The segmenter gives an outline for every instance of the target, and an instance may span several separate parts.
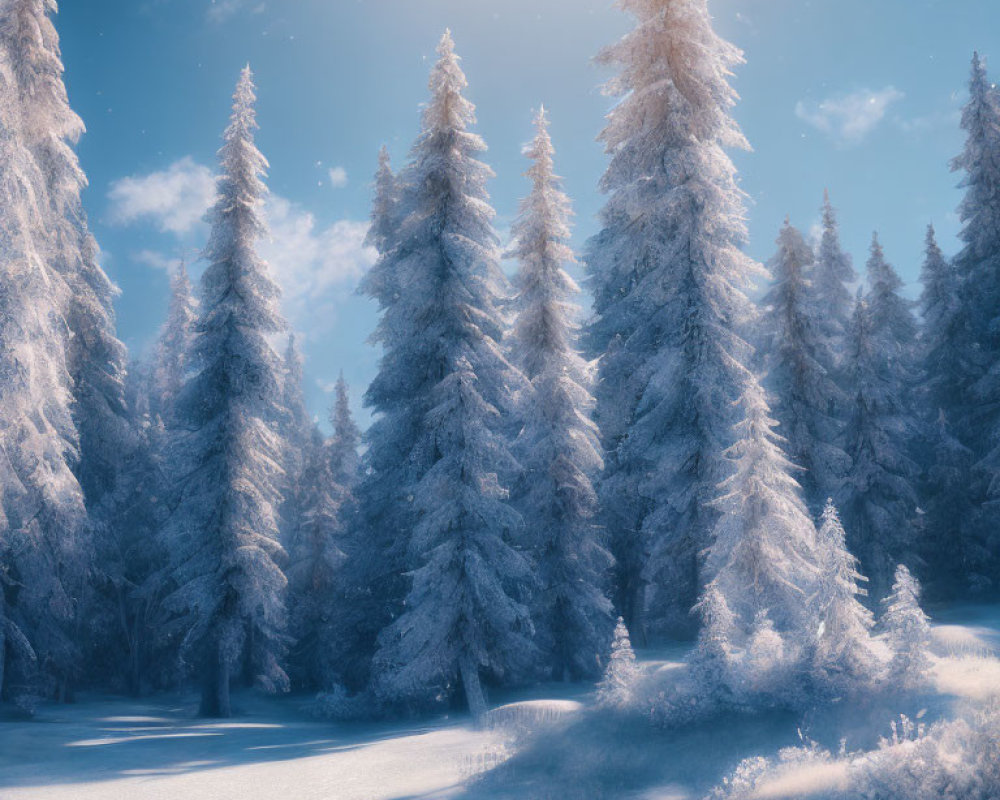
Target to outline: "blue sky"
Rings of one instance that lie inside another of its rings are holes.
[[[304,342],[309,405],[323,417],[330,386],[341,368],[354,388],[356,406],[376,367],[377,353],[366,342],[376,319],[373,305],[353,291],[371,256],[361,247],[377,148],[385,141],[398,165],[415,135],[435,45],[444,27],[452,27],[479,113],[478,129],[491,148],[486,158],[498,175],[491,188],[503,231],[525,189],[520,148],[531,134],[532,109],[543,101],[550,110],[560,170],[577,208],[576,244],[594,232],[601,198],[595,187],[606,162],[596,138],[610,102],[598,89],[606,75],[590,62],[598,50],[627,30],[630,21],[608,0],[106,0],[64,3],[58,18],[71,101],[89,128],[78,149],[91,183],[85,199],[110,274],[123,290],[118,306],[120,335],[135,353],[147,350],[164,315],[168,267],[180,257],[195,258],[206,234],[199,218],[210,197],[215,154],[240,66],[251,62],[259,87],[260,146],[271,162],[269,215],[275,232],[266,250],[285,291],[285,311]],[[917,280],[925,225],[934,221],[946,251],[956,250],[958,189],[947,164],[962,146],[958,121],[973,49],[994,55],[1000,75],[1000,4],[993,0],[716,0],[710,4],[720,32],[745,50],[748,62],[734,79],[742,100],[735,113],[755,151],[735,155],[750,202],[751,254],[765,260],[785,214],[805,230],[816,223],[824,186],[840,211],[845,244],[862,267],[872,230],[879,229],[888,255],[908,282]]]

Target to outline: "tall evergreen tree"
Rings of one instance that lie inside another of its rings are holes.
[[[1000,469],[1000,292],[1000,108],[1000,93],[989,80],[984,63],[977,52],[973,59],[969,100],[963,112],[962,125],[968,136],[963,153],[953,161],[953,169],[965,173],[961,185],[967,191],[958,212],[964,225],[960,236],[965,245],[954,259],[962,298],[948,338],[956,340],[959,346],[949,371],[955,410],[946,409],[946,417],[953,422],[958,439],[972,450],[973,465],[970,500],[975,515],[964,527],[962,548],[968,588],[978,594],[996,592],[1000,586]]]
[[[926,255],[921,274],[923,289],[919,303],[922,319],[920,338],[920,365],[923,379],[919,399],[924,415],[924,446],[920,461],[927,466],[922,477],[921,492],[925,531],[922,553],[928,566],[926,583],[930,591],[937,597],[954,596],[966,582],[966,529],[975,523],[969,490],[973,453],[957,438],[955,426],[963,400],[956,392],[962,384],[962,337],[957,327],[961,318],[959,295],[960,286],[954,266],[942,253],[937,243],[933,226],[928,226],[926,242]]]
[[[326,633],[338,641],[340,679],[348,690],[359,691],[370,685],[372,657],[376,649],[378,633],[398,615],[405,590],[406,544],[394,534],[402,529],[404,502],[402,475],[410,474],[411,467],[404,459],[416,439],[419,423],[404,410],[404,398],[395,396],[383,406],[374,402],[370,389],[365,398],[366,405],[387,412],[383,422],[376,421],[365,437],[368,448],[362,468],[368,475],[362,483],[358,477],[360,495],[356,504],[343,511],[350,518],[344,540],[347,561],[341,573],[342,613],[338,619],[339,629]],[[379,151],[370,226],[366,241],[380,256],[363,281],[359,291],[375,299],[383,310],[400,303],[404,295],[398,276],[400,254],[396,252],[403,189],[401,178],[392,171],[388,149],[383,145]],[[344,382],[342,404],[340,382],[333,412],[346,426],[342,432],[345,444],[355,436]],[[350,456],[349,451],[334,443],[332,457]],[[331,419],[337,436],[338,419]],[[386,498],[395,498],[395,503],[385,503]],[[408,428],[395,427],[397,420]],[[385,443],[385,450],[379,451],[379,443]]]
[[[22,641],[21,633],[28,635],[39,661],[26,657],[31,649],[7,647],[5,680],[31,690],[37,664],[50,690],[69,679],[78,656],[71,634],[77,609],[75,601],[88,569],[85,544],[86,516],[82,492],[73,470],[78,454],[76,431],[71,418],[71,380],[65,355],[69,335],[62,323],[60,302],[67,289],[59,277],[46,270],[36,189],[42,177],[20,138],[16,95],[11,89],[9,65],[4,58],[1,90],[7,96],[0,106],[0,170],[3,213],[0,294],[0,371],[4,377],[0,410],[0,538],[0,581],[5,598],[2,634],[5,642]],[[9,698],[18,690],[0,685]]]
[[[602,53],[601,62],[621,68],[606,90],[623,98],[611,111],[601,138],[611,159],[600,188],[609,196],[601,217],[603,230],[590,242],[586,258],[597,318],[589,330],[590,352],[601,357],[596,417],[604,443],[606,468],[599,492],[618,565],[618,605],[633,636],[691,629],[690,613],[700,590],[699,557],[719,514],[711,505],[718,482],[728,473],[722,453],[730,445],[734,403],[750,382],[750,348],[738,332],[754,312],[744,290],[764,271],[740,250],[746,239],[744,199],[725,148],[748,146],[729,112],[738,97],[727,82],[733,67],[742,62],[742,52],[714,34],[706,0],[623,0],[622,6],[638,19],[635,29]]]
[[[383,145],[378,153],[378,167],[376,171],[374,183],[374,198],[370,226],[366,242],[381,254],[390,251],[398,220],[396,215],[398,207],[400,190],[397,177],[393,172],[387,147]]]
[[[341,372],[335,387],[335,401],[330,413],[330,421],[333,428],[333,436],[330,442],[330,451],[329,456],[335,481],[346,491],[353,491],[360,478],[360,466],[359,447],[361,439],[361,433],[353,418],[350,406],[349,387]]]
[[[297,495],[297,512],[294,528],[288,538],[289,565],[286,571],[289,584],[289,630],[294,643],[290,657],[291,673],[295,684],[308,689],[325,689],[340,681],[335,649],[338,643],[328,632],[337,622],[332,618],[339,613],[339,573],[346,557],[339,544],[343,531],[341,516],[345,491],[336,481],[330,449],[333,441],[325,441],[317,428],[313,425],[309,443],[304,451]]]
[[[47,267],[61,275],[69,288],[63,311],[70,333],[68,365],[73,382],[73,412],[80,439],[80,458],[75,468],[89,504],[95,508],[114,487],[121,454],[132,447],[124,402],[125,349],[115,334],[113,300],[118,291],[98,264],[99,248],[90,233],[80,195],[87,182],[73,147],[85,127],[70,107],[64,82],[58,35],[50,17],[56,10],[55,0],[13,0],[0,9],[0,41],[9,58],[19,100],[24,144],[42,171],[44,199],[40,204],[46,238],[42,243]]]
[[[848,287],[858,279],[850,256],[842,250],[836,212],[830,200],[829,191],[824,191],[824,201],[822,209],[822,233],[814,263],[804,273],[811,284],[813,301],[810,308],[819,331],[825,341],[826,349],[825,355],[833,361],[820,364],[830,375],[834,375],[838,360],[844,349],[844,341],[853,310],[853,298]]]
[[[365,285],[383,309],[376,337],[385,354],[366,398],[378,415],[368,436],[370,477],[361,491],[368,524],[391,524],[392,535],[406,543],[405,568],[409,571],[404,604],[381,611],[403,611],[381,634],[375,662],[377,691],[389,700],[422,704],[454,693],[460,680],[470,709],[476,717],[486,708],[480,676],[507,682],[525,670],[533,657],[531,620],[522,599],[531,575],[527,560],[510,542],[521,520],[508,503],[505,485],[517,469],[500,432],[522,379],[501,354],[503,320],[498,306],[508,287],[501,271],[486,184],[492,172],[475,157],[486,145],[467,128],[474,122],[474,107],[461,94],[466,85],[450,33],[444,33],[430,80],[431,96],[406,174],[398,246],[374,268]],[[405,276],[407,292],[393,293],[391,276]]]
[[[509,254],[520,263],[518,309],[512,344],[516,362],[530,383],[520,408],[522,427],[515,451],[523,470],[516,492],[516,504],[526,521],[525,543],[534,557],[540,588],[532,610],[538,637],[556,679],[597,675],[613,624],[610,603],[603,589],[612,559],[601,543],[595,518],[597,501],[592,482],[602,466],[596,427],[591,420],[593,405],[587,365],[575,350],[577,308],[570,302],[579,289],[562,266],[575,258],[568,245],[570,204],[554,171],[553,149],[544,108],[536,117],[537,134],[525,154],[533,161],[527,174],[533,185],[511,230],[515,243]]]
[[[4,594],[0,627],[0,691],[10,698],[40,690],[65,696],[81,662],[76,633],[82,596],[89,581],[92,553],[84,496],[78,479],[80,438],[73,418],[74,360],[69,354],[73,334],[67,323],[73,288],[65,271],[56,268],[55,235],[66,227],[55,219],[49,194],[51,170],[60,171],[66,160],[51,164],[39,159],[38,138],[43,133],[73,158],[68,144],[79,122],[66,105],[56,35],[48,16],[54,3],[6,3],[0,10],[0,184],[3,224],[0,228],[0,370],[3,400],[0,405],[0,593]],[[38,125],[56,126],[40,133]]]
[[[278,540],[282,445],[276,431],[286,410],[282,408],[282,365],[267,339],[284,327],[276,305],[279,292],[256,248],[265,228],[259,210],[266,189],[262,181],[268,163],[253,143],[256,124],[253,78],[248,66],[243,71],[234,96],[232,117],[220,153],[222,174],[218,182],[218,200],[208,216],[213,229],[205,255],[208,265],[202,277],[202,306],[196,327],[193,357],[194,374],[185,386],[177,406],[183,432],[177,445],[185,455],[180,503],[164,532],[175,589],[168,600],[184,633],[184,652],[193,657],[203,683],[202,713],[211,716],[230,716],[230,675],[238,669],[271,691],[287,687],[287,677],[277,662],[283,648],[285,578],[279,566],[285,555]]]
[[[761,349],[765,362],[768,388],[773,399],[773,409],[789,458],[804,470],[801,480],[805,498],[812,508],[818,507],[838,488],[850,460],[838,444],[842,432],[834,410],[844,406],[844,397],[832,371],[835,363],[830,339],[813,310],[819,300],[807,276],[813,269],[813,254],[798,230],[786,220],[777,241],[778,251],[768,266],[776,282],[762,301],[763,310],[762,327],[764,334]]]
[[[191,282],[183,260],[170,278],[170,296],[166,320],[161,330],[155,352],[150,395],[150,411],[167,421],[171,419],[173,405],[180,392],[186,377],[192,344],[193,330],[197,316],[197,303],[192,292]]]
[[[912,447],[919,430],[912,403],[916,328],[909,301],[899,295],[902,284],[894,269],[887,263],[876,234],[867,266],[869,291],[857,304],[850,331],[848,353],[853,409],[846,436],[848,453],[853,463],[840,493],[840,502],[851,551],[861,560],[862,572],[870,578],[873,599],[881,599],[889,590],[896,563],[914,552],[918,544],[916,525],[918,467],[912,457]]]

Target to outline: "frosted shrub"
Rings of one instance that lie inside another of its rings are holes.
[[[635,689],[641,675],[623,618],[619,617],[614,633],[611,653],[604,677],[598,687],[597,694],[598,705],[607,708],[623,709],[629,707],[635,701]]]
[[[903,716],[891,725],[892,736],[881,739],[876,750],[865,752],[840,753],[836,756],[814,744],[780,751],[776,759],[754,758],[744,760],[728,778],[708,796],[714,800],[747,800],[764,797],[809,797],[818,800],[993,800],[1000,795],[1000,708],[995,704],[966,720],[938,723],[926,729]]]
[[[896,571],[892,593],[884,602],[885,610],[880,621],[893,652],[889,667],[888,680],[890,686],[904,688],[917,688],[928,681],[931,664],[929,655],[930,633],[929,619],[919,606],[920,588],[919,583],[904,565],[900,565]]]

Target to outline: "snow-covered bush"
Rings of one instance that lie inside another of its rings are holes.
[[[781,750],[775,759],[757,757],[744,760],[728,778],[707,796],[712,800],[747,800],[765,797],[808,797],[814,800],[994,800],[1000,793],[1000,706],[992,705],[969,719],[938,723],[927,728],[904,717],[892,724],[892,736],[882,739],[874,751],[847,753],[842,749],[837,756],[813,743]]]
[[[928,618],[919,606],[920,584],[905,566],[898,565],[892,592],[884,601],[885,609],[880,621],[893,653],[889,666],[888,679],[891,686],[905,688],[915,688],[926,682],[931,665],[929,656],[930,628]]]

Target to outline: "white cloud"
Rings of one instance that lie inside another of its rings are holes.
[[[284,309],[294,327],[313,333],[329,329],[339,302],[352,292],[358,280],[375,260],[375,252],[364,244],[369,223],[350,220],[339,220],[326,227],[320,226],[312,213],[296,203],[278,195],[270,195],[265,203],[264,214],[270,229],[270,237],[261,243],[261,254],[270,264],[274,277],[282,288]],[[178,161],[166,170],[115,181],[110,192],[112,219],[119,224],[145,223],[186,242],[214,200],[214,183],[210,169],[187,157]],[[151,248],[136,254],[133,259],[156,269],[171,269],[178,261]],[[199,230],[202,239],[207,231]]]
[[[796,116],[818,130],[826,134],[842,145],[858,144],[883,121],[890,106],[903,98],[904,94],[891,86],[876,91],[864,89],[848,94],[833,95],[817,103],[798,102],[795,109]]]
[[[347,186],[348,182],[348,175],[345,168],[341,166],[337,166],[329,169],[329,177],[330,183],[333,188],[342,188]]]
[[[271,232],[270,240],[262,243],[261,252],[270,264],[274,275],[283,290],[283,304],[288,315],[298,327],[310,332],[328,329],[338,300],[347,292],[351,292],[359,279],[375,260],[375,251],[364,245],[369,223],[350,220],[340,220],[325,228],[318,227],[314,215],[297,204],[279,196],[271,196],[266,203],[265,213]]]
[[[132,257],[134,261],[158,270],[162,270],[171,274],[180,264],[180,259],[169,256],[159,251],[146,249],[134,254]]]
[[[141,176],[126,177],[112,183],[109,193],[111,222],[124,225],[142,221],[154,222],[159,229],[179,236],[190,233],[198,226],[215,197],[215,182],[213,173],[208,167],[198,164],[190,157],[184,157],[164,170]]]

